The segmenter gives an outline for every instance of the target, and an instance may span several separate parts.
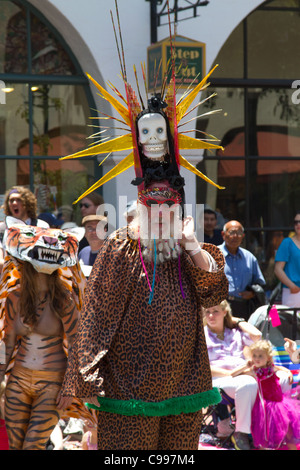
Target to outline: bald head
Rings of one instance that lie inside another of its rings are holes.
[[[232,221],[228,221],[225,225],[224,223],[223,230],[225,232],[234,229],[238,230],[242,230],[244,233],[244,228],[241,223],[235,220],[230,220]]]
[[[238,249],[242,242],[244,237],[244,229],[241,223],[235,220],[231,220],[226,223],[223,228],[222,235],[225,242],[225,244],[229,252],[233,254],[236,254]]]

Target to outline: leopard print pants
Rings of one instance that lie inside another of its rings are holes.
[[[197,450],[202,420],[202,410],[195,413],[183,414],[174,416],[156,417],[132,416],[124,416],[112,413],[104,412],[99,412],[98,417],[98,450]]]

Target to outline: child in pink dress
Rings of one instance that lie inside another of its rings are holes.
[[[290,377],[292,382],[292,375],[288,369],[274,365],[272,355],[272,346],[267,340],[260,340],[249,347],[251,359],[249,373],[253,374],[258,383],[258,392],[255,404],[252,410],[252,420],[251,431],[255,448],[274,449],[280,449],[286,442],[291,449],[300,439],[300,401],[291,399],[287,394],[283,394],[276,372],[279,370],[286,370]]]

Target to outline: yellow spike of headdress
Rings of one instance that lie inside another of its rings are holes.
[[[125,65],[124,61],[121,65],[126,94],[126,98],[110,83],[110,87],[123,102],[126,106],[104,88],[93,78],[88,74],[86,74],[99,91],[100,96],[112,105],[121,117],[121,120],[108,115],[105,119],[112,119],[122,123],[128,127],[128,133],[96,144],[76,153],[60,158],[62,160],[129,150],[130,154],[123,158],[119,163],[79,197],[75,203],[134,165],[136,177],[136,184],[140,190],[144,188],[145,174],[144,168],[147,164],[145,156],[142,164],[137,133],[137,122],[141,114],[150,112],[150,104],[148,110],[142,110],[143,104],[138,86],[139,102],[131,85],[127,82]],[[158,95],[163,109],[158,111],[164,116],[168,124],[173,144],[173,166],[171,170],[179,175],[181,166],[218,188],[225,189],[212,181],[180,155],[180,149],[224,149],[220,146],[197,138],[192,138],[178,131],[178,125],[197,96],[207,85],[207,80],[213,72],[216,66],[202,79],[198,85],[191,89],[176,103],[175,76],[175,68],[173,63],[172,70],[172,75],[164,97]],[[144,78],[145,80],[145,72],[142,68]],[[145,89],[148,89],[145,82]]]

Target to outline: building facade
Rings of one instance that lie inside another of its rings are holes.
[[[226,150],[217,153],[195,152],[184,155],[205,174],[226,189],[219,190],[194,177],[191,173],[185,174],[187,202],[196,218],[195,204],[205,204],[218,211],[222,220],[237,219],[243,223],[246,233],[246,245],[258,258],[270,287],[274,285],[273,267],[275,250],[282,239],[292,228],[291,224],[298,202],[300,159],[299,141],[300,95],[298,91],[300,75],[297,45],[300,33],[300,2],[296,0],[213,0],[195,10],[184,10],[190,2],[180,0],[175,34],[206,44],[205,63],[206,73],[216,64],[220,64],[210,79],[210,88],[202,93],[201,100],[214,92],[218,93],[193,113],[195,133],[203,132],[217,136]],[[104,115],[114,116],[114,111],[85,76],[86,71],[110,92],[109,81],[123,92],[119,61],[110,12],[115,13],[115,0],[0,0],[0,200],[12,185],[27,185],[37,195],[40,211],[57,211],[64,205],[72,207],[75,220],[80,223],[78,207],[72,204],[75,199],[125,156],[120,154],[75,160],[60,161],[59,157],[73,153],[98,139],[97,133],[106,128],[112,137],[120,133],[114,121],[101,119]],[[133,67],[147,61],[147,49],[151,44],[150,2],[146,0],[118,0],[128,78],[131,83],[135,83]],[[130,183],[134,176],[130,169],[107,184],[101,190],[113,216],[116,227],[123,224],[122,215],[126,202],[136,197],[136,190]],[[169,28],[166,16],[161,16],[156,32],[158,41],[168,37]],[[165,2],[158,1],[157,12],[162,12]],[[220,108],[218,115],[208,113]]]

